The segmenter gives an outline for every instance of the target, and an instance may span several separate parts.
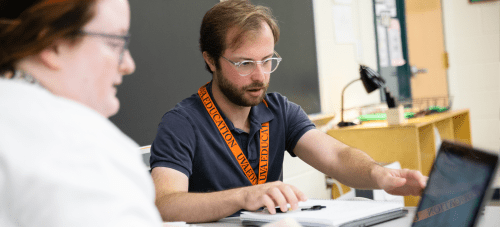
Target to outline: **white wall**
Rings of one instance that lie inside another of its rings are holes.
[[[466,0],[442,0],[445,46],[449,56],[450,67],[448,71],[448,77],[450,96],[453,96],[453,109],[469,108],[471,115],[471,132],[474,146],[500,151],[500,5],[500,1],[471,4]],[[321,105],[323,113],[340,113],[340,100],[342,88],[351,81],[359,77],[358,66],[361,63],[376,69],[376,54],[373,17],[372,0],[352,0],[351,5],[355,37],[360,41],[362,48],[362,53],[360,57],[356,56],[356,44],[338,44],[335,40],[334,19],[332,13],[333,5],[343,5],[334,0],[313,0],[317,50]],[[360,81],[347,88],[345,95],[345,108],[367,105],[380,102],[379,92],[374,92],[368,95],[364,91]]]
[[[334,0],[313,0],[313,6],[315,26],[321,104],[321,109],[323,113],[336,113],[336,118],[339,119],[341,92],[344,86],[351,81],[360,77],[359,72],[359,64],[364,64],[377,71],[377,62],[375,44],[375,37],[373,23],[373,12],[371,0],[352,0],[351,4],[348,4],[351,8],[354,36],[358,41],[361,51],[356,50],[357,46],[355,42],[348,44],[339,44],[335,42],[334,21],[332,13],[334,4],[336,4]],[[284,182],[295,186],[305,193],[309,198],[330,198],[330,191],[326,189],[325,175],[311,167],[298,158],[292,158],[286,152],[283,170],[284,172]],[[367,94],[363,87],[361,82],[356,82],[349,87],[345,93],[345,108],[380,103],[380,96],[378,92]]]
[[[500,5],[500,1],[472,4],[465,0],[442,0],[445,46],[449,56],[450,67],[448,71],[448,77],[450,96],[453,96],[453,109],[469,108],[471,115],[471,132],[474,146],[500,151]],[[352,0],[351,4],[355,37],[360,40],[362,51],[361,57],[356,57],[356,44],[337,44],[335,40],[334,19],[332,13],[333,5],[342,5],[333,0],[313,0],[320,90],[322,113],[340,113],[340,100],[342,88],[351,81],[359,77],[358,68],[359,62],[376,69],[376,55],[372,4],[372,0]],[[378,91],[368,95],[364,91],[360,81],[347,88],[345,95],[345,108],[366,105],[380,102]]]
[[[474,146],[490,149],[496,151],[500,151],[500,35],[500,1],[471,4],[464,0],[442,0],[445,41],[446,50],[449,54],[450,67],[448,71],[449,90],[453,100],[454,109],[470,108],[472,140]]]
[[[450,95],[453,96],[453,109],[470,108],[472,138],[474,146],[493,150],[500,151],[500,1],[475,4],[471,4],[466,0],[442,0],[443,18],[445,38],[445,46],[449,56],[450,67],[448,71],[448,78]],[[359,77],[358,67],[361,62],[376,70],[376,56],[373,15],[372,0],[352,0],[349,5],[352,9],[354,32],[362,48],[361,55],[357,56],[356,44],[337,44],[335,38],[334,19],[332,13],[334,5],[343,5],[334,0],[313,0],[321,103],[323,113],[336,113],[339,117],[341,90],[346,84]],[[304,167],[301,161],[287,157],[285,163],[285,182],[295,184],[309,196],[320,197],[325,195],[320,173],[312,168]],[[345,108],[380,103],[379,92],[368,95],[365,92],[360,81],[347,88],[345,95]]]
[[[377,71],[377,60],[376,56],[372,1],[370,0],[352,0],[350,4],[342,4],[338,3],[334,0],[313,0],[314,19],[315,23],[316,39],[321,106],[322,113],[335,113],[340,117],[340,112],[341,94],[343,87],[351,81],[360,77],[359,72],[359,64],[365,64]],[[362,51],[358,51],[356,42],[348,44],[340,44],[336,42],[336,36],[334,26],[333,8],[335,5],[350,6],[352,15],[354,36]],[[379,92],[375,92],[367,94],[360,81],[349,86],[345,93],[344,108],[354,107],[372,104],[380,103],[380,96]]]

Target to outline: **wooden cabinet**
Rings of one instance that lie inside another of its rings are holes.
[[[471,145],[469,109],[465,109],[429,115],[422,117],[410,119],[405,124],[390,126],[385,121],[369,122],[354,126],[329,130],[327,133],[331,136],[348,145],[362,150],[368,154],[376,161],[382,163],[391,163],[397,161],[401,163],[402,168],[413,169],[421,171],[424,175],[428,176],[432,165],[436,155],[436,138],[451,140]],[[412,196],[405,196],[405,206],[417,206],[420,197]],[[440,133],[438,137],[435,132]]]

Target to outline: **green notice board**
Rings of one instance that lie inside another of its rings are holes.
[[[499,1],[497,0],[468,0],[472,3],[486,2],[489,1]]]

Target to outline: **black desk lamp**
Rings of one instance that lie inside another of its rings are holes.
[[[385,80],[381,77],[379,76],[377,72],[366,66],[362,65],[361,64],[359,69],[360,73],[360,78],[354,80],[349,83],[344,87],[342,91],[341,106],[341,122],[338,123],[338,126],[341,127],[353,125],[356,125],[352,122],[344,122],[343,114],[344,112],[344,93],[347,87],[353,83],[359,80],[361,80],[367,93],[370,93],[377,89],[381,87],[385,84]]]

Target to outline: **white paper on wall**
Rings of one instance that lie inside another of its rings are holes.
[[[380,67],[388,67],[389,65],[390,60],[389,55],[387,44],[388,44],[386,32],[386,27],[385,27],[381,25],[377,24],[377,35],[378,41],[377,45],[378,47],[379,57]]]
[[[388,12],[391,17],[396,17],[397,15],[396,1],[394,0],[377,0],[375,3],[375,10],[376,16],[380,16],[382,12]]]
[[[338,4],[351,4],[352,2],[352,0],[335,0],[334,2]]]
[[[400,24],[398,19],[392,19],[391,22],[391,26],[389,27],[387,31],[388,37],[388,42],[389,54],[391,62],[391,66],[395,67],[400,66],[405,64],[406,62],[403,57],[401,34]]]
[[[334,5],[333,8],[334,27],[335,35],[335,39],[338,44],[347,44],[354,43],[354,33],[352,15],[352,11],[351,6],[343,5]]]

